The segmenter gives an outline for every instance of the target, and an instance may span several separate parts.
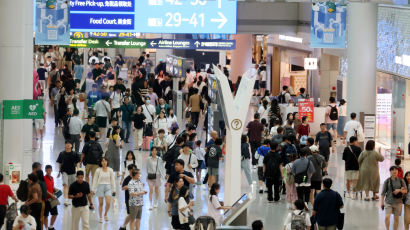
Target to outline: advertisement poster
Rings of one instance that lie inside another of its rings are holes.
[[[36,0],[36,13],[35,22],[36,26],[35,35],[35,44],[40,45],[70,45],[70,38],[69,7],[66,0]]]
[[[298,110],[299,116],[301,119],[304,115],[305,116],[308,118],[308,122],[314,122],[314,101],[306,100],[303,101],[299,100],[298,103]]]
[[[310,45],[313,48],[346,48],[346,19],[347,15],[346,11],[347,7],[345,4],[336,3],[332,2],[317,2],[312,4],[311,36]]]

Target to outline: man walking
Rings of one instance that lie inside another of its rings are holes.
[[[66,207],[67,206],[69,205],[68,198],[68,189],[71,184],[75,181],[76,165],[80,161],[79,157],[76,152],[72,152],[72,144],[70,141],[66,141],[65,144],[65,150],[59,154],[58,158],[57,159],[57,163],[59,163],[59,173],[57,177],[59,177],[62,173],[63,189],[65,201],[64,203]]]
[[[333,181],[329,178],[325,178],[323,181],[323,189],[316,197],[314,203],[312,215],[316,217],[316,220],[320,230],[336,230],[336,226],[340,217],[340,211],[343,207],[343,203],[342,198],[339,193],[330,189]]]
[[[107,120],[111,113],[110,109],[110,105],[107,101],[108,98],[105,95],[103,98],[98,101],[97,102],[94,107],[95,112],[96,116],[96,123],[99,128],[100,134],[104,134],[105,133],[105,129],[107,126]],[[103,140],[104,135],[101,135],[101,139]]]
[[[346,123],[344,129],[344,140],[351,140],[349,139],[353,136],[356,137],[358,142],[359,142],[359,147],[360,145],[362,149],[363,147],[364,137],[363,132],[363,128],[360,122],[356,120],[356,113],[351,113],[350,118],[351,116],[351,120]]]
[[[274,142],[270,142],[270,152],[264,157],[263,162],[263,172],[264,176],[266,179],[266,184],[268,191],[268,202],[272,204],[273,201],[278,202],[280,198],[280,194],[279,187],[283,178],[282,171],[283,168],[282,161],[280,154],[278,152],[278,144]],[[274,197],[272,197],[272,186],[274,186]]]
[[[310,194],[311,180],[313,173],[315,173],[315,169],[313,164],[311,160],[306,158],[309,153],[310,155],[310,151],[309,147],[305,147],[300,150],[300,158],[296,160],[292,166],[291,171],[295,176],[295,182],[298,198],[298,199],[303,201],[304,202],[308,203],[310,198]]]
[[[122,114],[122,128],[126,130],[126,132],[125,143],[129,143],[129,139],[128,141],[131,132],[132,116],[134,115],[135,107],[130,103],[129,102],[129,97],[126,97],[125,96],[123,105],[121,105],[120,110]]]
[[[94,177],[96,169],[100,166],[99,165],[100,161],[103,155],[103,151],[100,144],[95,140],[95,132],[90,132],[90,141],[85,144],[83,148],[81,158],[81,162],[85,165],[86,181],[89,182],[89,175],[91,171],[92,177]]]
[[[386,229],[390,229],[390,218],[393,213],[394,219],[393,229],[396,230],[398,229],[399,222],[399,218],[401,215],[402,210],[403,196],[406,195],[407,191],[406,185],[404,181],[397,176],[398,172],[398,168],[395,166],[390,166],[390,173],[391,177],[387,178],[384,183],[381,196],[381,208],[386,211],[385,216],[385,223]]]
[[[332,135],[327,131],[326,124],[322,123],[321,122],[320,127],[321,131],[317,133],[316,137],[315,144],[318,145],[320,154],[325,157],[326,163],[327,165],[329,160],[330,154],[330,147],[332,148],[332,152],[335,153],[335,147],[333,141]],[[328,172],[325,172],[325,176],[327,173]]]
[[[69,120],[68,127],[69,125],[69,131],[71,142],[72,143],[75,145],[75,152],[78,153],[79,151],[81,140],[81,131],[83,124],[80,118],[79,117],[79,112],[76,108],[75,110],[74,108],[73,115]]]
[[[73,206],[72,209],[72,230],[79,230],[79,225],[81,219],[82,223],[82,230],[90,230],[89,223],[89,209],[87,201],[87,198],[91,209],[94,209],[92,198],[90,192],[90,187],[88,183],[84,179],[84,171],[78,171],[76,175],[76,181],[70,185],[69,192],[69,197],[72,201]]]
[[[3,184],[3,180],[4,178],[3,174],[0,173],[0,195],[1,193],[0,200],[0,228],[1,230],[5,219],[8,201],[8,197],[10,197],[17,202],[19,201],[13,193],[9,185]]]
[[[360,155],[362,151],[360,147],[356,137],[352,136],[351,135],[349,142],[349,146],[345,147],[342,158],[345,162],[345,174],[346,182],[347,198],[353,197],[353,199],[356,199],[356,195],[354,192],[352,197],[350,192],[351,188],[354,189],[358,180],[359,172],[359,164],[358,160]]]
[[[56,199],[56,197],[54,194],[57,190],[54,186],[54,179],[51,175],[52,171],[52,166],[47,164],[45,168],[46,174],[44,177],[44,180],[46,185],[47,191],[47,197],[45,202],[44,219],[44,225],[46,229],[50,230],[54,230],[54,226],[53,226],[56,220],[58,213],[57,206],[56,206],[52,208],[51,205],[51,200]],[[51,216],[50,225],[48,225],[48,218],[49,214],[53,215]]]
[[[318,194],[321,190],[323,177],[323,170],[326,170],[326,163],[325,158],[321,155],[319,154],[319,150],[317,146],[312,146],[309,148],[312,154],[307,157],[313,164],[313,165],[315,169],[315,173],[312,174],[311,183],[311,189],[310,200],[313,205],[314,202],[314,196]]]
[[[325,117],[325,121],[327,130],[333,129],[333,137],[336,142],[337,138],[337,126],[339,114],[339,109],[336,103],[336,101],[334,97],[330,97],[329,100],[330,104],[326,107]]]
[[[264,125],[259,121],[260,117],[259,113],[255,113],[254,116],[254,120],[248,123],[247,127],[249,139],[251,147],[252,163],[252,164],[255,168],[257,164],[257,161],[254,154],[256,151],[258,147],[260,147],[262,139],[262,133],[264,129]]]

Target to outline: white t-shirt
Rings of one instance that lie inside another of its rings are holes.
[[[152,118],[155,112],[156,111],[154,106],[150,104],[149,105],[145,104],[141,106],[143,110],[143,114],[145,115],[146,119],[146,120],[148,123],[152,123],[153,121],[153,119]]]
[[[122,170],[120,170],[124,173],[128,170],[128,166],[132,164],[136,165],[138,169],[139,167],[137,165],[137,161],[135,160],[125,160],[127,161],[123,161],[122,165],[120,166],[122,166]]]
[[[215,221],[217,226],[221,226],[220,225],[223,219],[222,218],[221,210],[217,209],[221,207],[218,197],[215,195],[210,196],[212,197],[208,197],[207,201],[207,205],[208,209],[207,215],[213,218],[214,218]]]
[[[262,71],[260,72],[261,80],[262,81],[266,81],[267,80],[267,76],[266,71]]]
[[[158,117],[158,119],[156,119],[153,125],[157,132],[161,129],[163,129],[165,131],[165,135],[169,134],[168,133],[168,130],[171,126],[169,120],[166,118],[162,118],[162,119]]]
[[[263,108],[265,107],[261,105],[258,110],[258,112],[260,115],[260,119],[261,121],[264,117],[267,122],[268,122],[268,117],[270,109],[270,106],[267,106],[267,109]]]
[[[204,149],[200,147],[196,147],[194,150],[194,152],[198,160],[203,160],[201,161],[205,160],[205,155],[206,153]]]
[[[347,116],[347,105],[345,104],[341,106],[339,106],[339,116]]]
[[[188,205],[185,200],[184,197],[180,197],[178,200],[178,212],[179,220],[181,224],[189,223],[188,222],[189,208],[184,209],[186,210],[180,211],[179,210],[180,209],[186,207]]]
[[[288,214],[285,221],[286,230],[291,230],[292,213],[292,212]],[[304,212],[305,214],[305,220],[306,226],[311,226],[310,217],[309,213]],[[302,211],[300,210],[294,210],[293,213],[297,215]]]
[[[351,120],[346,123],[344,128],[344,132],[347,132],[346,139],[348,142],[350,138],[351,137],[355,135],[355,131],[357,130],[358,134],[358,140],[359,142],[363,142],[364,141],[362,137],[363,137],[363,129],[361,123],[355,120]]]
[[[121,101],[123,97],[123,94],[121,93],[119,93],[115,91],[111,94],[110,98],[112,101],[112,107],[113,109],[117,109],[120,108],[121,104]]]
[[[194,174],[194,168],[198,167],[198,161],[197,157],[194,153],[188,154],[187,155],[183,153],[179,155],[178,159],[182,159],[184,162],[184,170],[193,174]],[[189,169],[188,164],[190,164],[192,168],[190,168]],[[189,159],[190,157],[191,155],[191,159]]]
[[[24,226],[23,230],[35,230],[37,225],[35,220],[33,216],[29,215],[25,218],[24,218],[21,214],[17,216],[13,223],[13,227],[18,227],[19,225],[19,223],[17,222],[21,221],[25,223],[25,228]]]
[[[94,56],[92,56],[91,58],[90,56],[89,63],[90,64],[92,64],[93,60],[96,61],[93,63],[97,64],[95,63],[99,63],[99,61],[98,57]]]
[[[108,117],[108,112],[110,112],[111,111],[110,106],[108,102],[104,100],[101,100],[97,101],[94,107],[94,109],[96,112],[96,116],[99,117]]]
[[[270,135],[273,136],[277,134],[277,128],[280,126],[273,126],[270,131]]]

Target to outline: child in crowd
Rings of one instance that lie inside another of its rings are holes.
[[[267,138],[265,141],[264,139],[263,145],[257,148],[257,150],[255,154],[255,159],[259,160],[258,161],[258,171],[259,189],[259,193],[263,194],[263,184],[265,180],[264,176],[263,175],[263,163],[264,157],[268,154],[270,150],[269,143],[270,142]]]
[[[403,175],[403,170],[400,165],[401,165],[401,159],[397,158],[396,160],[395,158],[395,166],[397,167],[398,171],[398,175],[397,175],[400,179],[404,179],[403,177],[404,173]]]
[[[288,215],[285,221],[285,230],[302,229],[310,229],[311,225],[310,217],[309,213],[308,213],[304,211],[305,207],[305,206],[304,202],[300,200],[295,200],[294,205],[295,210],[288,214]]]

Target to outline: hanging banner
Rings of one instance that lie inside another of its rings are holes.
[[[301,118],[305,116],[308,118],[308,122],[314,122],[314,101],[308,100],[303,100],[305,101],[299,100],[298,103],[298,109],[299,117]]]
[[[345,4],[341,4],[332,2],[317,2],[312,4],[311,34],[310,46],[313,48],[346,48],[346,10],[347,8]]]
[[[36,26],[35,35],[35,44],[40,45],[70,45],[70,38],[69,7],[66,0],[36,0],[35,5],[36,3],[35,22]]]
[[[3,105],[3,119],[43,119],[43,111],[44,113],[43,104],[43,100],[4,100]]]

